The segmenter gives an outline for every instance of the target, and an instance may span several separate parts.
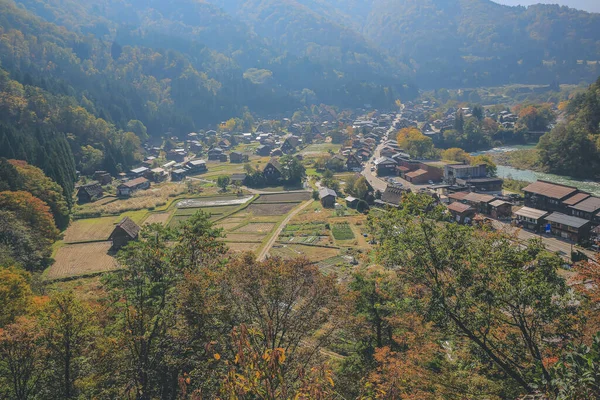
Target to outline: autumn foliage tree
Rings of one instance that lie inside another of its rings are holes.
[[[320,350],[330,342],[332,335],[339,327],[341,310],[340,297],[334,275],[325,276],[307,260],[302,258],[287,260],[272,258],[259,262],[249,253],[230,261],[225,278],[226,298],[230,299],[233,316],[236,322],[256,331],[259,334],[252,337],[252,344],[258,353],[283,349],[288,360],[284,369],[284,374],[290,368],[309,364],[318,357]],[[287,377],[288,381],[293,383],[294,379]]]
[[[59,233],[48,205],[41,200],[30,193],[25,191],[9,192],[0,192],[0,207],[13,212],[21,219],[27,223],[34,231],[40,235],[41,239],[51,241],[55,240],[59,237]]]
[[[434,147],[432,139],[422,134],[420,130],[416,128],[403,128],[397,134],[397,140],[400,147],[408,152],[412,157],[419,158],[429,157],[433,155]]]
[[[49,206],[57,226],[60,229],[64,229],[68,225],[70,209],[68,199],[65,198],[62,188],[55,182],[46,176],[42,170],[23,161],[19,160],[8,160],[8,163],[14,167],[21,179],[22,184],[18,186],[18,190],[27,191],[44,202]]]

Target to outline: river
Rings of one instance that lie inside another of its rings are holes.
[[[582,181],[566,176],[538,172],[530,170],[524,170],[518,169],[508,166],[497,165],[497,176],[503,178],[510,178],[524,181],[533,182],[537,180],[544,180],[564,185],[575,186],[581,190],[595,195],[600,197],[600,182],[588,181]],[[472,155],[491,154],[503,153],[517,150],[530,149],[535,148],[535,145],[518,145],[514,146],[506,146],[494,148],[490,150],[472,153]]]

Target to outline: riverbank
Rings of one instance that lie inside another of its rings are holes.
[[[539,159],[539,154],[537,149],[521,149],[500,153],[494,153],[490,154],[494,162],[498,165],[506,166],[522,170],[529,170],[543,173],[547,172]]]
[[[600,182],[578,180],[571,177],[547,173],[537,163],[537,152],[534,145],[526,145],[524,146],[508,146],[495,148],[487,151],[472,153],[473,156],[485,154],[491,156],[494,161],[497,165],[497,176],[504,179],[512,179],[517,181],[532,182],[539,180],[544,180],[558,184],[577,187],[578,189],[595,195],[600,197]],[[515,184],[516,188],[523,184]]]

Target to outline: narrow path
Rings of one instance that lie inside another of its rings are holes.
[[[313,203],[314,202],[313,198],[294,210],[288,215],[278,227],[272,236],[264,247],[261,251],[258,256],[258,260],[261,261],[265,259],[268,253],[278,238],[282,231],[289,222],[293,217]]]

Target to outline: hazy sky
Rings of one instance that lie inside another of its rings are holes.
[[[579,9],[591,12],[600,12],[600,0],[492,0],[500,4],[513,5],[521,5],[525,6],[533,4],[544,3],[565,5],[570,7]]]

